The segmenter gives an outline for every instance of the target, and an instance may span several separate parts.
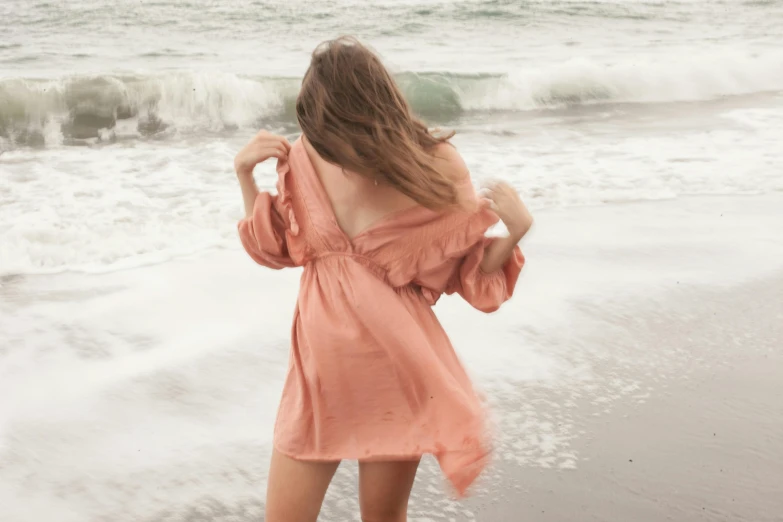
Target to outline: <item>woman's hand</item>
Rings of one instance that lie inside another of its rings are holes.
[[[252,176],[254,167],[258,164],[272,157],[283,159],[287,158],[291,146],[285,138],[262,130],[250,140],[235,157],[234,164],[243,197],[246,217],[250,217],[253,211],[255,200],[258,195],[258,189]]]
[[[529,231],[533,223],[533,218],[514,188],[507,183],[503,182],[494,182],[483,190],[483,198],[489,202],[490,207],[499,217],[502,220],[510,234],[517,242]]]
[[[285,137],[275,135],[264,130],[262,130],[251,139],[240,151],[236,156],[234,160],[235,171],[238,175],[245,176],[251,175],[255,166],[260,163],[270,158],[286,159],[291,146]]]

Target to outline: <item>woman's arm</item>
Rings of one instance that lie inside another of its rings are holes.
[[[500,217],[509,232],[508,236],[495,239],[485,250],[484,257],[480,266],[481,270],[486,273],[491,273],[501,268],[511,256],[516,246],[533,225],[533,218],[516,191],[508,183],[498,182],[487,188],[483,198],[489,203],[491,209]]]
[[[245,217],[249,217],[252,215],[255,201],[258,195],[259,191],[253,177],[253,170],[237,170],[236,171],[244,202]]]
[[[504,237],[499,237],[493,240],[486,248],[484,252],[484,256],[480,265],[481,271],[485,273],[492,273],[501,268],[509,259],[522,236],[512,235]]]

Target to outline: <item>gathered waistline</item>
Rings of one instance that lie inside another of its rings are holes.
[[[375,263],[371,258],[365,255],[352,252],[334,251],[328,251],[320,253],[315,256],[314,260],[330,257],[345,257],[360,258],[366,260],[370,262]]]
[[[379,279],[388,284],[387,271],[374,260],[371,258],[362,254],[352,252],[334,251],[328,251],[316,255],[306,266],[323,259],[336,257],[351,258],[367,268],[375,274]]]
[[[319,254],[313,257],[309,262],[304,265],[305,269],[321,260],[331,258],[349,258],[354,260],[372,272],[380,281],[399,293],[412,293],[420,298],[424,298],[428,305],[432,306],[437,302],[439,295],[425,290],[418,284],[414,282],[410,282],[402,286],[394,286],[389,283],[387,270],[370,257],[352,252],[331,251]]]

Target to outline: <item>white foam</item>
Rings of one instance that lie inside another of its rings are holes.
[[[687,52],[678,49],[676,54],[635,54],[633,59],[615,59],[610,62],[602,62],[595,58],[574,58],[564,62],[545,65],[539,64],[512,72],[503,77],[477,81],[474,88],[461,93],[462,108],[474,110],[528,110],[537,108],[595,102],[620,102],[649,103],[709,100],[725,96],[783,90],[783,51],[771,51],[758,53],[731,51]]]
[[[185,144],[177,148],[152,143],[140,149],[119,147],[108,150],[63,149],[42,151],[33,155],[18,150],[4,154],[3,174],[0,178],[0,196],[7,193],[0,211],[4,226],[0,233],[0,273],[48,273],[66,270],[105,271],[152,263],[212,248],[227,246],[236,247],[235,222],[241,214],[241,203],[230,166],[234,149],[224,142],[207,143],[193,151]]]
[[[217,249],[239,249],[235,223],[242,214],[240,194],[231,167],[234,153],[245,143],[245,132],[232,137],[122,143],[103,147],[8,151],[0,157],[0,274],[45,273],[75,271],[99,273],[164,262],[171,259]],[[777,154],[783,110],[771,107],[678,114],[676,121],[663,119],[650,126],[644,118],[607,121],[598,117],[572,125],[568,118],[522,129],[517,122],[488,124],[477,131],[458,134],[456,143],[477,179],[502,178],[513,183],[533,209],[673,198],[695,194],[763,194],[783,190],[783,180],[776,172],[782,158]],[[274,165],[260,166],[258,179],[263,189],[275,185]],[[509,127],[508,135],[486,132]]]
[[[252,127],[259,118],[281,109],[286,95],[295,95],[299,83],[295,80],[279,80],[259,81],[239,77],[233,74],[201,73],[184,73],[156,77],[140,91],[131,93],[132,98],[140,101],[151,98],[160,99],[156,104],[158,116],[166,122],[171,122],[179,128],[193,127],[221,129],[227,126]]]

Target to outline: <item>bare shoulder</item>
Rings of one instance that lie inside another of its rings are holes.
[[[462,157],[454,145],[449,142],[445,142],[439,144],[433,148],[432,154],[435,159],[435,165],[436,169],[450,177],[455,182],[462,182],[470,180],[470,173],[468,168]]]
[[[457,149],[450,142],[445,142],[438,145],[434,148],[432,153],[435,158],[435,167],[445,175],[449,177],[456,189],[459,202],[465,209],[473,209],[477,199],[477,195],[475,191],[468,167]]]

